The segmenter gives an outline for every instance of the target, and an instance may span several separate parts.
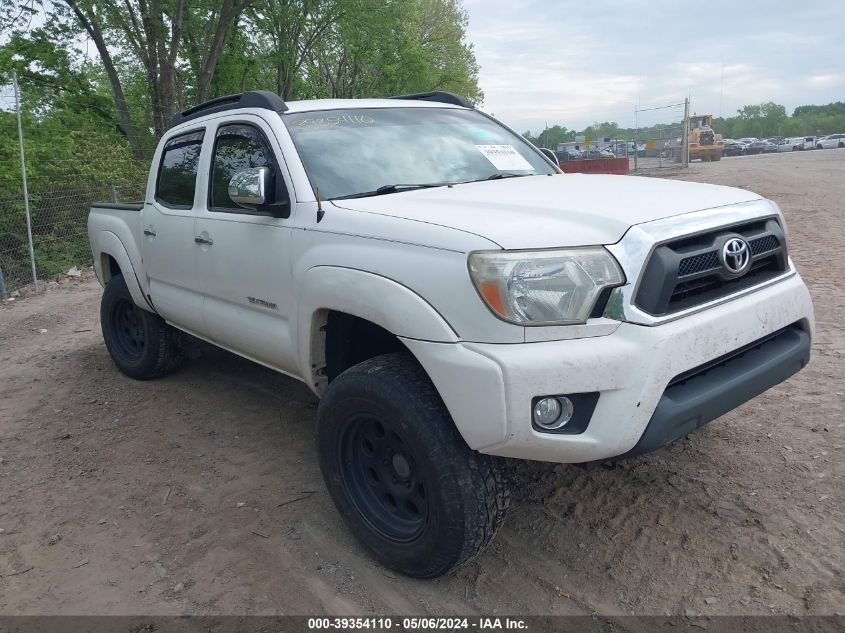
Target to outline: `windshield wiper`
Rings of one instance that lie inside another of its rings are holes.
[[[505,172],[495,172],[486,178],[486,180],[494,180],[508,178],[529,176],[533,176],[534,174],[517,173]]]
[[[454,183],[442,182],[440,183],[421,183],[405,184],[401,183],[382,186],[372,191],[349,194],[332,198],[336,200],[341,199],[346,199],[370,197],[407,191],[418,189],[439,187],[449,185]]]

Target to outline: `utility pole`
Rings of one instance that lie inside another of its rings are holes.
[[[638,102],[635,108],[635,122],[634,145],[634,171],[637,171],[638,167],[638,154],[639,132],[639,122],[638,117],[639,101],[638,97]]]
[[[20,160],[24,199],[29,249],[30,254],[33,282],[36,294],[38,291],[38,284],[35,261],[31,224],[30,210],[27,179],[25,164],[25,157],[21,115],[19,87],[15,70],[12,73],[15,98],[15,106],[17,121],[20,155]]]

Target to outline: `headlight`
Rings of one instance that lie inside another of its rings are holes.
[[[471,253],[468,262],[470,274],[477,290],[487,306],[501,319],[521,325],[544,325],[582,323],[586,321],[601,292],[606,288],[623,285],[625,278],[615,259],[603,247],[579,247],[569,249],[537,251],[492,251]]]

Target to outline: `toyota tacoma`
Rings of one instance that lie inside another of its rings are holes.
[[[177,115],[155,151],[144,200],[136,204],[104,203],[93,206],[87,224],[97,277],[104,286],[100,313],[105,344],[118,369],[134,379],[151,379],[179,366],[186,333],[304,382],[320,400],[316,420],[319,461],[329,493],[350,529],[384,564],[410,576],[435,577],[470,559],[492,539],[509,505],[507,457],[574,464],[629,457],[659,448],[733,409],[799,371],[809,360],[814,321],[810,295],[789,257],[787,228],[776,203],[743,189],[643,177],[564,174],[524,138],[454,94],[437,92],[382,99],[285,101],[271,92],[248,92],[206,102]]]

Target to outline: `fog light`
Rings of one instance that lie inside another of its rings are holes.
[[[559,398],[549,397],[539,399],[534,406],[533,411],[534,422],[539,426],[545,429],[552,430],[561,428],[567,424],[572,418],[574,411],[573,403],[569,398],[564,396]]]

